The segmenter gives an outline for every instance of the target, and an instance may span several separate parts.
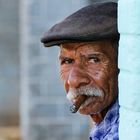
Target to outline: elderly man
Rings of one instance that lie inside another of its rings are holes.
[[[64,84],[67,94],[67,98],[74,104],[71,108],[72,113],[78,110],[81,114],[90,115],[95,124],[90,134],[90,140],[118,140],[118,130],[119,116],[118,93],[118,76],[119,70],[117,64],[118,49],[118,45],[119,35],[117,29],[117,4],[112,2],[106,2],[102,3],[96,3],[81,9],[54,26],[48,31],[45,34],[40,41],[47,47],[51,46],[56,45],[60,46],[60,54],[59,58],[60,62],[60,74]]]

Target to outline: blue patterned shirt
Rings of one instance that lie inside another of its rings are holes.
[[[119,118],[119,106],[118,101],[116,101],[107,113],[104,119],[101,123],[98,124],[94,124],[96,125],[92,128],[89,139],[92,140],[119,140],[118,134]]]

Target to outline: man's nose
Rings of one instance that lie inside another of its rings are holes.
[[[79,88],[80,86],[84,86],[89,84],[90,83],[90,79],[89,76],[85,73],[86,72],[79,68],[72,68],[69,74],[68,80],[67,83],[68,81],[67,85],[68,84],[70,88]]]

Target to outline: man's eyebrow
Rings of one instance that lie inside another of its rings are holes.
[[[86,55],[89,57],[92,56],[90,57],[95,56],[100,56],[102,54],[96,53],[92,53],[94,54],[90,54]]]
[[[69,59],[71,57],[60,55],[59,58],[59,60],[65,59]]]
[[[88,54],[83,54],[80,56],[86,57],[99,56],[103,56],[105,54],[98,52],[94,53],[96,52]]]

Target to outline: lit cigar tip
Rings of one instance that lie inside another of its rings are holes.
[[[76,113],[78,111],[76,106],[73,104],[74,105],[70,106],[70,109],[71,113]]]

